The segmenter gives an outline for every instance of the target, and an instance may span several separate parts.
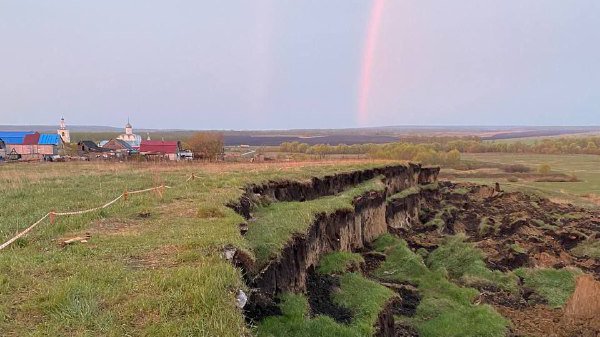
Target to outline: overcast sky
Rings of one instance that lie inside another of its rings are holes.
[[[600,0],[464,0],[446,1],[408,0],[306,0],[80,1],[0,0],[0,124],[55,124],[63,114],[69,124],[123,126],[129,116],[134,127],[155,128],[238,129],[323,128],[396,125],[600,125]],[[361,98],[365,103],[361,118]]]

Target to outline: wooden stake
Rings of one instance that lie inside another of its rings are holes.
[[[56,216],[54,211],[51,211],[50,214],[50,224],[52,224],[52,226],[55,222],[55,218]]]
[[[125,201],[129,200],[128,199],[128,191],[126,188],[123,194],[124,200]]]

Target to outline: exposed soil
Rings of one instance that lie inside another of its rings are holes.
[[[413,248],[423,248],[431,250],[438,246],[445,234],[466,233],[471,241],[486,254],[488,266],[492,269],[507,271],[522,267],[550,267],[559,268],[567,266],[575,266],[598,277],[600,276],[600,261],[588,258],[580,258],[573,255],[570,250],[587,238],[600,232],[600,212],[582,208],[567,204],[556,204],[547,199],[521,193],[507,193],[497,192],[491,188],[468,184],[453,184],[445,182],[443,185],[441,198],[427,199],[421,210],[420,223],[414,224],[401,234]],[[444,229],[433,228],[423,225],[443,209],[452,209],[443,213]],[[457,189],[462,194],[456,194]]]
[[[334,303],[331,294],[335,292],[340,287],[339,277],[332,275],[323,275],[315,271],[313,267],[308,271],[307,284],[307,295],[312,315],[326,315],[331,317],[339,323],[350,323],[352,319],[352,313],[348,308],[342,307]]]
[[[399,315],[408,317],[412,317],[415,313],[418,306],[421,300],[421,296],[418,291],[416,287],[412,285],[404,283],[379,282],[383,285],[387,287],[396,292],[399,296],[399,301],[395,301],[391,307],[391,312],[395,315]]]
[[[362,266],[362,271],[363,273],[368,275],[369,274],[378,268],[385,259],[386,257],[384,254],[376,252],[369,251],[367,252],[363,252],[362,255],[365,262]]]
[[[250,295],[250,299],[247,303],[245,307],[243,308],[246,321],[252,325],[256,322],[258,322],[267,317],[274,316],[278,316],[282,315],[282,312],[278,305],[280,304],[278,298],[267,296],[260,292],[252,292]]]
[[[419,335],[417,331],[412,327],[407,325],[401,324],[396,324],[395,329],[395,337],[419,337]]]
[[[587,327],[587,331],[600,331],[600,282],[599,282],[589,275],[582,275],[577,280],[575,292],[565,307],[565,313],[562,322],[571,325],[579,326],[580,328]]]
[[[485,253],[487,266],[494,270],[508,271],[523,267],[549,267],[553,268],[578,267],[588,275],[578,278],[576,291],[564,310],[550,308],[542,298],[529,289],[523,287],[518,295],[497,289],[474,285],[481,292],[477,301],[490,304],[511,321],[511,336],[554,336],[559,337],[584,336],[600,336],[600,287],[597,280],[600,276],[600,260],[576,257],[570,251],[581,242],[600,233],[600,211],[585,209],[568,204],[559,204],[537,196],[520,193],[504,193],[493,188],[470,184],[454,184],[443,181],[440,198],[423,198],[418,221],[394,231],[406,240],[412,249],[424,248],[430,251],[438,247],[446,234],[465,233],[470,241]],[[424,225],[436,216],[440,217],[441,210],[445,210],[441,216],[445,227],[441,228]]]

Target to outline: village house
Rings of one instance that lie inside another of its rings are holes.
[[[59,149],[62,148],[63,143],[61,137],[57,134],[42,134],[35,132],[0,132],[0,139],[5,143],[5,154],[18,154],[23,160],[48,159],[58,154]]]
[[[106,149],[98,146],[95,142],[87,140],[88,141],[82,141],[78,142],[77,147],[77,151],[78,155],[88,157],[98,157],[111,151],[109,150],[111,149]]]
[[[155,157],[156,158],[164,158],[170,160],[180,160],[180,155],[181,143],[178,141],[164,141],[142,140],[140,146],[140,153],[145,156],[149,158]]]
[[[0,139],[5,143],[7,147],[12,144],[22,144],[23,141],[26,135],[35,133],[31,131],[32,132],[0,132]]]
[[[119,157],[132,155],[130,154],[137,152],[129,143],[123,140],[117,139],[112,139],[102,145],[102,149],[107,149],[113,152],[119,156]]]
[[[4,160],[16,160],[22,157],[16,152],[14,148],[14,144],[22,144],[24,139],[26,135],[34,133],[32,132],[0,132],[0,140],[5,148],[2,151]]]
[[[0,161],[1,161],[5,160],[6,156],[6,146],[4,142],[5,141],[0,140]]]

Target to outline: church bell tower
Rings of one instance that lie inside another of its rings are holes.
[[[58,135],[61,137],[63,142],[66,143],[70,143],[70,132],[66,127],[64,117],[62,119],[61,117],[59,129],[57,131]]]

